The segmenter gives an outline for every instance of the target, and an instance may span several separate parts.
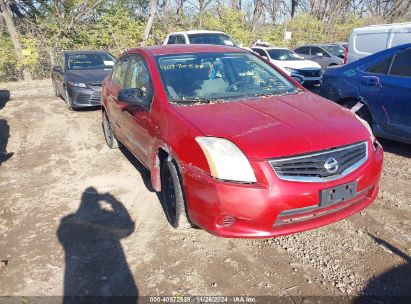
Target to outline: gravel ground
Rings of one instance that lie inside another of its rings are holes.
[[[384,140],[385,162],[380,194],[375,203],[360,213],[340,222],[318,229],[289,236],[263,240],[225,239],[215,237],[201,230],[175,231],[168,224],[157,195],[151,188],[147,171],[125,150],[111,150],[105,145],[101,129],[101,115],[99,110],[68,112],[62,99],[54,97],[49,80],[24,83],[0,84],[0,164],[0,295],[38,296],[51,295],[147,295],[222,295],[321,296],[362,295],[411,295],[411,146]]]

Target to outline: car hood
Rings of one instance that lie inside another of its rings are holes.
[[[321,66],[317,63],[313,61],[307,60],[286,60],[288,61],[280,60],[271,60],[271,62],[275,64],[277,66],[283,68],[287,67],[295,69],[308,69],[306,70],[315,69],[321,69]]]
[[[300,94],[250,99],[205,105],[183,106],[175,106],[176,110],[201,131],[204,135],[225,138],[236,144],[249,158],[262,159],[300,154],[323,150],[367,140],[370,136],[369,132],[353,113],[328,100],[308,92]]]
[[[91,83],[100,83],[110,74],[112,69],[111,68],[105,69],[95,69],[73,70],[68,70],[65,72],[66,80],[69,80],[74,82]]]

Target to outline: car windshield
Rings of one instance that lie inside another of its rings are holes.
[[[97,69],[112,68],[116,59],[110,54],[106,53],[86,53],[81,54],[69,54],[67,64],[69,70],[92,69]]]
[[[290,50],[286,49],[270,49],[268,50],[267,50],[269,55],[271,59],[276,60],[284,61],[297,60],[304,60],[304,58],[303,58],[294,52]]]
[[[322,46],[323,50],[324,49],[333,55],[338,56],[342,56],[340,55],[344,54],[345,50],[342,46],[336,45],[325,45],[327,46]]]
[[[237,43],[230,37],[228,35],[216,33],[201,33],[197,34],[188,34],[190,44],[207,44],[220,45],[237,46]]]
[[[296,93],[300,90],[294,84],[274,68],[263,60],[250,53],[202,53],[167,55],[157,56],[156,58],[164,87],[171,102],[182,103],[210,103],[257,96],[284,95]]]

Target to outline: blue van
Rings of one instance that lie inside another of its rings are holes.
[[[405,44],[382,51],[340,67],[332,67],[325,70],[320,90],[320,95],[348,108],[358,109],[357,114],[368,122],[372,128],[375,135],[381,137],[411,144],[411,44]]]

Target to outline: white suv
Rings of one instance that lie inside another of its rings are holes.
[[[190,30],[192,31],[176,32],[170,33],[166,38],[163,43],[164,45],[177,44],[208,44],[219,45],[238,46],[237,42],[225,33],[217,31],[197,30]]]
[[[268,60],[287,74],[300,83],[306,85],[310,85],[319,84],[322,78],[322,73],[321,66],[317,63],[313,61],[307,60],[297,54],[293,51],[289,49],[285,48],[267,47],[252,47],[251,49],[256,53],[265,59]]]

